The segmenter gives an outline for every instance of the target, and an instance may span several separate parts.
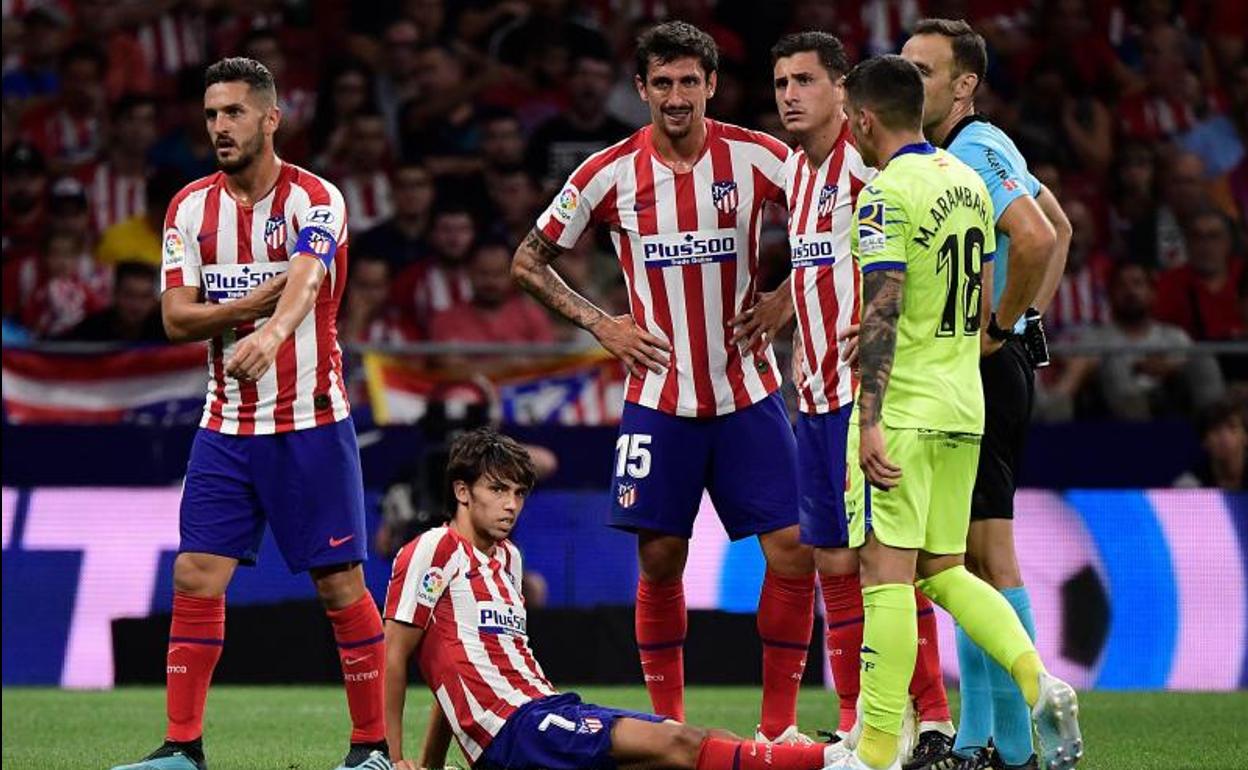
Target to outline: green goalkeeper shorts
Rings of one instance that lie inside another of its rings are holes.
[[[851,423],[847,445],[848,476],[845,494],[846,511],[849,521],[851,547],[862,547],[869,530],[883,544],[896,548],[917,549],[936,554],[965,553],[970,514],[972,492],[977,472],[981,435],[883,426],[887,454],[892,463],[902,469],[900,483],[889,492],[868,486],[859,464],[859,427]]]

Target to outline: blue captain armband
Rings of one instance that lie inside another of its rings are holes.
[[[327,269],[332,263],[339,245],[332,233],[325,229],[315,226],[308,226],[300,230],[294,250],[295,254],[308,254],[321,260]]]

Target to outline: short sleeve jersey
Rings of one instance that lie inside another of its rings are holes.
[[[901,316],[898,322],[895,358],[883,405],[883,421],[890,427],[928,429],[961,433],[983,433],[984,406],[979,369],[979,335],[982,262],[991,259],[995,246],[993,207],[985,185],[973,170],[948,153],[921,142],[904,147],[860,194],[850,245],[863,275],[882,269],[905,271]]]
[[[957,125],[946,139],[945,146],[950,153],[969,166],[980,176],[988,190],[995,213],[994,223],[1017,198],[1027,195],[1034,197],[1039,195],[1042,185],[1029,171],[1025,160],[1015,144],[1004,131],[981,117],[971,115]],[[994,309],[998,304],[1005,285],[1008,266],[1009,238],[998,231],[992,300]]]
[[[707,138],[701,154],[688,171],[677,172],[655,152],[650,125],[582,162],[536,223],[537,229],[562,248],[571,248],[590,225],[607,225],[622,269],[632,316],[641,328],[672,345],[671,365],[662,373],[646,371],[642,377],[628,376],[625,400],[677,416],[706,417],[725,415],[763,400],[780,387],[780,377],[771,345],[758,355],[732,342],[731,319],[754,304],[760,267],[759,239],[765,203],[784,204],[784,169],[789,147],[767,134],[707,119]]]
[[[401,548],[394,561],[383,617],[425,630],[417,652],[421,675],[436,697],[468,761],[476,762],[515,711],[530,701],[556,694],[529,646],[526,615],[521,585],[523,573],[519,549],[507,539],[498,543],[490,553],[483,552],[448,525],[429,530]]]
[[[230,435],[274,434],[311,428],[343,420],[350,414],[335,321],[345,287],[348,261],[347,213],[343,197],[334,184],[292,164],[284,163],[272,190],[249,207],[236,201],[227,189],[225,176],[221,171],[187,185],[173,199],[167,209],[162,246],[161,291],[179,287],[198,287],[203,301],[216,304],[239,300],[268,279],[286,272],[293,256],[303,254],[319,258],[328,268],[314,307],[279,347],[274,364],[258,380],[245,382],[226,375],[225,368],[239,340],[263,326],[267,319],[244,323],[210,338],[207,358],[209,378],[201,427]]]

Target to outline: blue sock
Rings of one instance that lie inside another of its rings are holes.
[[[976,749],[986,747],[993,725],[993,701],[987,666],[993,663],[958,625],[956,629],[956,643],[960,674],[960,714],[954,750],[963,757],[970,756]]]
[[[1003,762],[1010,766],[1025,763],[1034,752],[1030,710],[1011,674],[994,661],[988,660],[988,674],[992,695],[992,733],[997,751]],[[1028,592],[1024,586],[1002,589],[1001,592],[1014,609],[1031,639],[1035,639],[1035,626]]]

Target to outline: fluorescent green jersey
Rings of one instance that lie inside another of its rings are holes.
[[[991,200],[980,176],[951,154],[921,142],[901,149],[858,197],[856,223],[851,232],[851,247],[862,273],[883,269],[905,270],[901,315],[898,324],[895,357],[883,404],[883,419],[886,426],[963,433],[983,433],[984,405],[979,369],[979,339],[982,265],[995,252],[995,221]]]

